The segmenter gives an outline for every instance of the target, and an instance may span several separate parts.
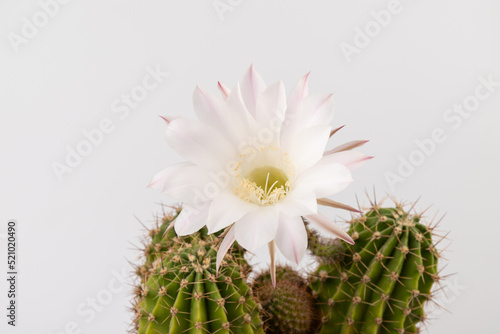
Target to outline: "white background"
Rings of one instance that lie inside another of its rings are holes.
[[[374,187],[380,198],[387,192],[410,202],[423,195],[417,206],[421,211],[433,203],[428,213],[447,213],[440,227],[453,240],[442,262],[448,264],[443,274],[455,273],[440,302],[451,312],[438,312],[428,324],[428,333],[490,333],[498,329],[498,238],[500,231],[497,212],[499,196],[500,86],[459,124],[442,119],[448,109],[473,97],[480,76],[500,82],[500,5],[499,1],[429,0],[401,0],[400,12],[363,47],[348,60],[341,51],[342,43],[353,44],[357,28],[363,29],[374,20],[371,11],[387,10],[389,1],[232,1],[231,10],[218,15],[213,0],[195,1],[74,1],[61,5],[58,12],[16,51],[11,41],[13,34],[21,35],[25,16],[30,22],[42,9],[37,1],[2,0],[0,7],[0,222],[0,269],[0,332],[5,333],[123,333],[128,329],[130,288],[117,283],[114,277],[131,271],[127,260],[136,261],[138,254],[133,245],[138,245],[143,231],[139,221],[150,226],[153,215],[162,212],[159,203],[171,203],[169,199],[145,187],[153,174],[180,159],[163,141],[164,125],[157,114],[193,116],[191,96],[196,84],[215,93],[217,79],[232,87],[252,63],[269,84],[282,79],[289,90],[304,73],[311,71],[310,92],[336,92],[336,115],[333,126],[348,125],[333,139],[336,144],[355,139],[371,139],[361,151],[377,157],[355,173],[355,183],[335,199],[355,206],[357,196],[366,204],[365,190]],[[19,294],[18,327],[12,330],[6,324],[5,229],[8,218],[19,222]],[[115,127],[72,172],[58,180],[52,166],[55,162],[64,163],[68,147],[74,149],[85,138],[81,131],[97,128],[103,118],[109,118]],[[141,83],[149,65],[171,74],[124,118],[112,111],[112,103]],[[447,137],[402,181],[391,188],[385,177],[390,173],[397,174],[401,159],[418,156],[415,140],[429,139],[435,128],[442,128]],[[109,297],[92,318],[88,301],[99,296]],[[329,216],[346,217],[341,211],[330,211]],[[256,260],[264,264],[267,259],[264,255]]]

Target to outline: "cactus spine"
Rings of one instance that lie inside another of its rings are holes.
[[[263,332],[257,304],[253,299],[252,292],[245,280],[250,268],[237,249],[233,252],[229,251],[224,260],[217,276],[215,270],[215,263],[218,239],[216,235],[207,235],[206,229],[186,237],[177,237],[172,229],[162,236],[176,214],[163,218],[163,223],[150,231],[151,242],[145,246],[145,263],[137,269],[141,283],[135,290],[135,299],[134,308],[136,315],[134,322],[137,334],[178,333],[200,334],[213,333],[227,334],[232,333],[250,334]]]
[[[439,279],[437,264],[439,255],[432,241],[432,229],[421,223],[419,215],[412,215],[404,211],[402,206],[398,205],[394,208],[384,208],[374,205],[365,215],[352,221],[349,233],[356,242],[353,246],[344,243],[344,258],[327,264],[324,260],[311,279],[311,287],[321,308],[323,325],[320,334],[328,334],[361,333],[365,334],[386,333],[418,333],[417,324],[425,319],[424,304],[431,296],[432,284]]]

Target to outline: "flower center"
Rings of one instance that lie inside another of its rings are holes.
[[[254,168],[245,178],[240,179],[240,185],[234,189],[234,193],[241,198],[250,202],[261,205],[271,205],[277,203],[285,197],[290,185],[286,173],[280,169],[270,166]]]
[[[294,168],[290,161],[288,154],[284,153],[274,146],[263,146],[256,149],[251,149],[240,155],[240,159],[235,166],[234,174],[233,193],[237,196],[246,201],[262,206],[275,204],[285,198],[290,189],[294,176]]]
[[[249,174],[248,179],[253,182],[259,187],[263,189],[266,193],[271,191],[276,188],[285,188],[288,179],[285,173],[281,170],[275,167],[269,166],[264,167],[256,168]]]

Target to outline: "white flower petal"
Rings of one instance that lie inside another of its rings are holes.
[[[292,91],[288,99],[287,104],[287,108],[285,114],[285,118],[282,124],[282,128],[280,134],[281,135],[280,142],[283,148],[287,149],[289,144],[292,140],[296,132],[297,132],[302,128],[299,110],[300,112],[299,106],[304,98],[308,96],[308,78],[310,73],[308,73],[298,82]]]
[[[308,169],[299,175],[296,181],[298,187],[304,187],[304,189],[310,189],[316,194],[316,198],[326,197],[339,192],[347,187],[353,180],[350,171],[346,166],[336,163],[319,163]]]
[[[307,233],[302,218],[299,216],[289,216],[281,212],[280,214],[278,228],[275,240],[278,248],[287,259],[298,264],[305,254],[307,247]]]
[[[351,244],[354,244],[354,242],[350,236],[341,228],[327,218],[321,214],[317,214],[304,217],[312,223],[326,230],[345,241]]]
[[[211,181],[206,171],[200,167],[188,162],[184,162],[169,167],[163,170],[154,176],[149,187],[159,190],[169,197],[177,201],[189,204],[208,202],[208,201],[202,193],[204,185]]]
[[[244,123],[245,119],[228,109],[227,103],[219,98],[197,87],[193,94],[193,104],[194,110],[200,121],[211,126],[218,131],[236,147],[234,144],[240,140],[241,133],[246,131],[247,126]]]
[[[286,118],[283,124],[281,142],[286,148],[291,142],[293,146],[295,137],[306,129],[318,126],[329,126],[330,123],[333,117],[333,94],[314,94],[304,98],[298,106],[294,109],[287,110]]]
[[[295,134],[288,149],[289,155],[297,173],[299,173],[317,163],[323,156],[324,150],[329,138],[330,129],[331,129],[329,125],[316,125],[316,126],[304,129]]]
[[[360,167],[364,163],[373,157],[365,155],[359,152],[355,151],[344,151],[341,152],[330,154],[324,156],[319,163],[338,163],[344,165],[352,171]]]
[[[217,253],[216,262],[216,272],[218,275],[220,264],[224,257],[234,242],[235,240],[235,229],[233,225],[229,230],[221,243],[221,244]]]
[[[165,182],[170,176],[174,174],[178,171],[184,169],[182,168],[194,165],[188,162],[183,162],[168,167],[162,170],[153,176],[148,187],[159,191],[163,191]]]
[[[255,204],[243,200],[231,193],[223,190],[211,203],[206,224],[210,233],[216,232],[232,224],[248,213],[257,210],[259,207]]]
[[[277,140],[285,114],[286,108],[286,95],[283,83],[281,81],[270,86],[258,97],[257,102],[255,118],[262,128],[271,130],[275,135]]]
[[[314,94],[304,98],[302,102],[299,106],[299,114],[302,116],[299,116],[304,127],[310,127],[316,125],[326,124],[330,124],[333,118],[334,111],[333,94]]]
[[[235,229],[236,241],[243,247],[253,253],[257,248],[270,242],[275,238],[278,226],[279,212],[276,205],[262,206],[257,210],[250,212],[236,222]]]
[[[237,143],[235,143],[239,149],[242,144],[242,142],[246,140],[250,137],[255,137],[258,127],[257,123],[253,115],[251,115],[244,103],[241,91],[239,84],[237,84],[231,91],[227,99],[226,103],[226,107],[231,118],[234,128],[239,129],[236,132],[239,137]]]
[[[198,118],[201,122],[206,123],[214,127],[221,127],[225,125],[226,120],[226,116],[225,102],[221,99],[215,96],[209,92],[204,91],[198,85],[193,93],[193,105],[194,111]]]
[[[318,205],[315,193],[310,188],[304,187],[301,190],[300,184],[299,186],[288,192],[287,196],[281,201],[277,205],[279,206],[280,212],[284,212],[290,216],[301,216],[313,214],[316,214],[318,209]]]
[[[207,169],[219,170],[224,168],[228,161],[236,155],[234,147],[213,128],[200,122],[193,121],[183,118],[176,118],[170,122],[166,130],[165,136],[168,143],[175,151],[186,159],[197,165],[201,166]]]
[[[176,233],[180,236],[184,236],[189,235],[201,229],[205,224],[208,212],[208,204],[199,208],[196,208],[188,206],[184,206],[182,210],[175,220],[174,228]]]
[[[252,65],[250,67],[240,82],[241,91],[244,103],[251,115],[255,115],[256,109],[257,99],[260,94],[267,88],[265,83],[258,73],[254,69]]]

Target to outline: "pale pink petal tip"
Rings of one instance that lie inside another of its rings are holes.
[[[219,90],[222,95],[224,99],[227,99],[230,94],[230,89],[226,86],[220,82],[218,82],[218,86]]]
[[[167,228],[162,236],[163,237],[173,228],[175,224],[175,220],[171,222]]]
[[[275,260],[276,248],[276,244],[274,240],[270,242],[269,242],[268,246],[270,257],[270,273],[273,286],[273,288],[276,288],[276,267]]]
[[[320,205],[327,206],[331,207],[345,210],[358,213],[362,213],[363,212],[350,206],[339,202],[334,201],[328,198],[319,198],[318,197],[317,202]]]
[[[171,119],[166,116],[158,115],[160,118],[164,120],[167,124],[168,126],[172,120],[173,119]]]
[[[309,215],[305,216],[306,219],[320,227],[325,229],[334,235],[343,240],[351,244],[355,244],[353,240],[347,233],[347,232],[330,220],[321,214],[316,214],[314,215]]]
[[[348,238],[345,237],[341,239],[348,243],[352,245],[356,244],[355,243],[355,242],[349,235]]]
[[[306,73],[303,78],[305,84],[306,83],[307,83],[309,77],[311,73],[311,71],[310,71]]]
[[[339,127],[335,129],[333,129],[330,133],[330,137],[332,137],[337,132],[346,126],[347,125],[343,125]]]
[[[329,155],[329,154],[347,151],[349,151],[353,149],[361,146],[369,142],[369,140],[356,140],[341,145],[334,148],[326,152],[325,151],[325,155]]]

